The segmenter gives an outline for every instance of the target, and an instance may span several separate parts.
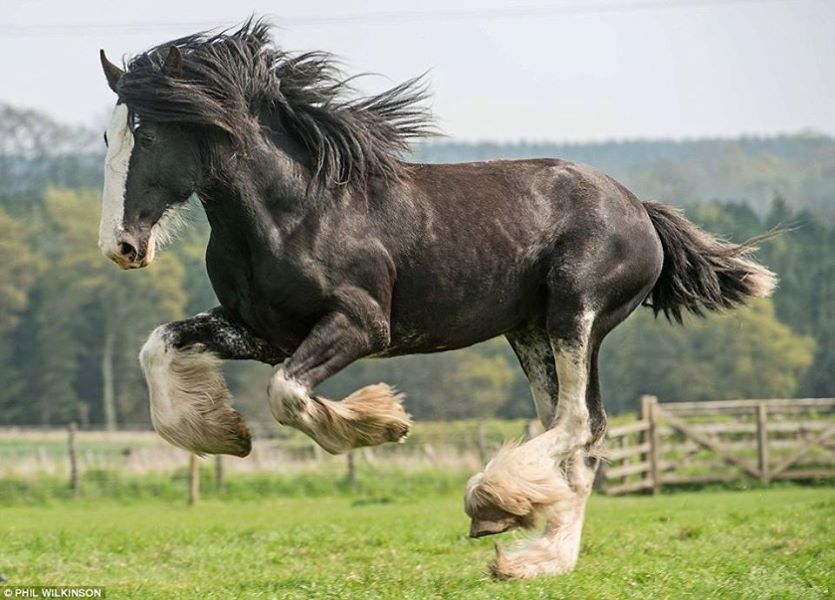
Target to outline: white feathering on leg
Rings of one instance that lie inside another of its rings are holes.
[[[231,395],[219,370],[217,357],[196,347],[186,350],[179,350],[170,346],[166,339],[167,331],[166,326],[160,326],[153,331],[141,350],[140,361],[149,388],[151,419],[155,429],[168,442],[197,454],[229,454],[237,456],[247,456],[251,447],[250,436],[245,423],[237,412],[229,406]]]

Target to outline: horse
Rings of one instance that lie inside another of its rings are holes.
[[[537,415],[546,430],[527,442],[505,446],[466,486],[465,505],[473,538],[546,522],[543,534],[519,548],[497,552],[490,568],[496,577],[518,578],[567,573],[577,562],[585,508],[600,457],[607,422],[598,379],[598,352],[606,335],[642,304],[680,323],[683,314],[726,309],[772,292],[776,276],[751,258],[755,243],[733,244],[703,232],[670,205],[641,201],[616,180],[584,164],[554,158],[425,165],[403,159],[412,139],[434,134],[423,78],[412,79],[374,96],[358,97],[328,52],[287,53],[273,41],[269,24],[251,19],[237,29],[198,33],[156,46],[119,67],[99,55],[108,84],[118,97],[105,137],[107,148],[99,245],[103,253],[124,269],[148,267],[189,197],[196,196],[206,213],[211,232],[205,265],[220,306],[195,316],[156,327],[141,349],[140,362],[148,385],[152,425],[166,441],[197,454],[248,455],[252,439],[217,366],[224,360],[253,359],[276,367],[266,390],[270,410],[279,423],[301,430],[331,454],[404,439],[411,425],[400,395],[388,384],[369,385],[336,402],[314,394],[316,386],[358,359],[454,350],[502,335],[509,341],[529,381]]]

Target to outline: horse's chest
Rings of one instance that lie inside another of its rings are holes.
[[[233,260],[228,257],[212,259],[211,253],[207,253],[207,268],[211,282],[220,304],[243,321],[258,335],[280,346],[294,345],[301,341],[315,322],[320,301],[313,292],[314,286],[296,274],[297,269],[281,267],[281,261]]]

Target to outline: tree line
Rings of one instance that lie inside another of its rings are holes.
[[[632,409],[639,394],[654,393],[666,401],[752,397],[835,396],[835,191],[835,140],[812,135],[781,138],[680,143],[644,142],[564,146],[436,143],[421,146],[416,153],[421,160],[459,161],[532,155],[576,158],[610,170],[641,196],[683,205],[689,217],[711,231],[738,241],[779,225],[791,229],[762,247],[757,257],[780,275],[781,283],[773,299],[757,301],[747,308],[674,327],[641,308],[609,336],[602,349],[601,370],[604,398],[611,414]],[[103,258],[97,248],[102,156],[91,131],[69,128],[36,113],[0,106],[0,188],[0,423],[50,425],[75,420],[92,426],[145,426],[149,422],[146,393],[136,357],[143,340],[154,326],[216,305],[203,261],[208,229],[200,208],[195,206],[191,227],[144,272],[122,272]],[[527,383],[506,341],[497,339],[464,350],[434,355],[360,361],[321,386],[320,393],[338,398],[370,382],[387,381],[406,393],[408,410],[421,420],[493,416],[520,417],[534,414]],[[270,419],[263,392],[271,369],[251,362],[225,366],[239,409],[251,419]],[[687,194],[673,193],[698,182]]]

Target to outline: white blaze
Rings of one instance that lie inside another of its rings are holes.
[[[105,168],[102,201],[102,210],[99,235],[99,247],[105,255],[118,254],[118,240],[123,227],[124,204],[125,190],[130,158],[134,145],[134,137],[129,126],[127,105],[117,103],[106,133],[108,146],[105,161]]]

